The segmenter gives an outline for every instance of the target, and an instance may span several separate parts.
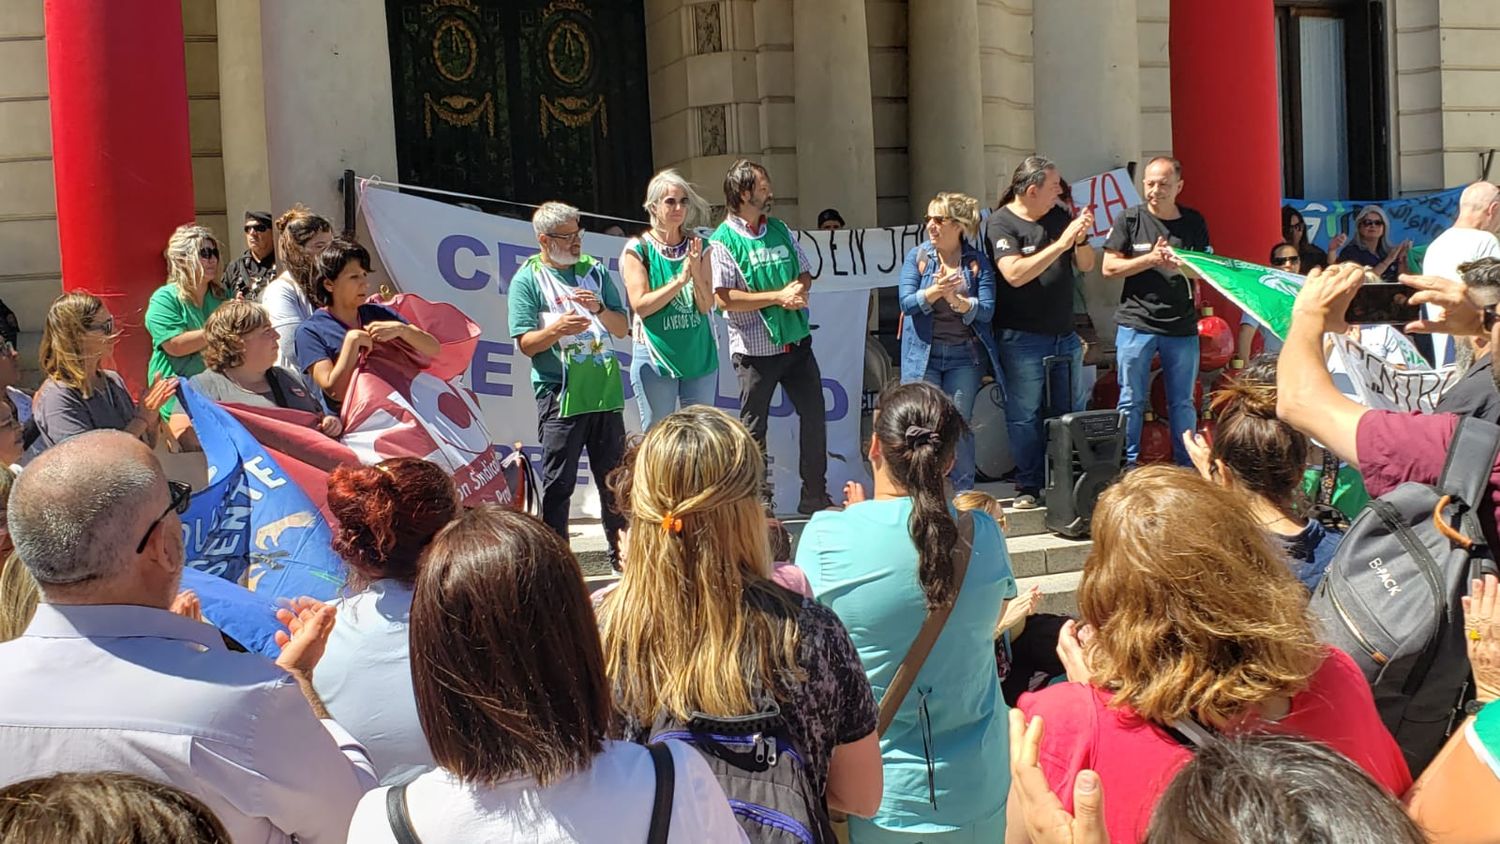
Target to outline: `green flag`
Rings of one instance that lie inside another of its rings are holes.
[[[1284,341],[1290,324],[1293,303],[1305,280],[1303,276],[1222,256],[1185,250],[1174,250],[1175,254],[1237,306],[1251,315],[1279,339]]]

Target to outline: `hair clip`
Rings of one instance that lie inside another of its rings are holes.
[[[668,511],[663,517],[660,523],[661,528],[664,532],[681,534],[683,530],[683,523],[680,517],[675,516],[672,512]]]

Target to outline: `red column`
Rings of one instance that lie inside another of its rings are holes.
[[[1173,154],[1183,163],[1185,187],[1179,201],[1202,212],[1207,219],[1216,253],[1264,264],[1272,246],[1281,239],[1279,211],[1282,181],[1278,123],[1279,116],[1273,0],[1171,0],[1169,29],[1170,81]],[[1207,290],[1206,304],[1213,304],[1220,315],[1238,317],[1238,312],[1213,290]]]
[[[163,250],[174,228],[194,218],[181,0],[133,0],[119,3],[94,0],[45,0],[45,21],[53,149],[63,288],[88,290],[103,299],[125,333],[116,351],[114,365],[136,392],[143,385],[151,346],[142,324],[148,297],[167,278]]]

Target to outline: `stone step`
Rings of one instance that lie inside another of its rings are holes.
[[[1004,512],[1006,519],[1005,533],[1008,538],[1018,538],[1046,534],[1048,530],[1044,522],[1047,512],[1045,507],[1021,510],[1006,505]]]
[[[1076,618],[1078,613],[1076,593],[1082,574],[1081,570],[1017,578],[1018,594],[1022,594],[1034,586],[1040,587],[1043,596],[1037,612],[1064,615]]]
[[[1073,540],[1050,534],[1033,535],[1007,538],[1007,548],[1010,553],[1013,571],[1018,578],[1081,571],[1092,544],[1090,540]]]

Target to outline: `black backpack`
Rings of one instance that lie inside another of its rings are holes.
[[[1413,776],[1419,775],[1441,748],[1469,695],[1469,665],[1463,633],[1461,597],[1468,592],[1470,580],[1496,567],[1478,520],[1477,507],[1483,500],[1500,444],[1500,426],[1475,418],[1462,418],[1451,442],[1443,472],[1436,486],[1409,482],[1370,502],[1349,528],[1312,599],[1311,610],[1320,621],[1324,641],[1347,652],[1362,669],[1371,686],[1381,718],[1402,749]]]
[[[824,800],[811,781],[802,752],[793,740],[778,707],[771,703],[763,713],[729,718],[715,718],[696,713],[685,724],[663,714],[656,722],[647,741],[654,742],[676,739],[692,745],[703,755],[716,776],[739,823],[751,842],[770,844],[832,844],[835,840]]]

